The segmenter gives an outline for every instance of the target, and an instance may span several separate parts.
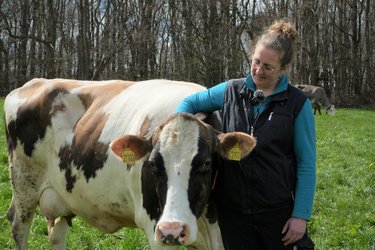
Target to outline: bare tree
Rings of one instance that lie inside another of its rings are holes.
[[[371,96],[375,89],[374,70],[375,15],[373,11],[375,3],[370,0],[320,0],[316,1],[310,0],[205,0],[201,1],[191,0],[141,0],[137,1],[115,0],[44,0],[40,1],[24,0],[8,1],[0,1],[0,89],[3,95],[33,77],[95,79],[95,80],[117,78],[136,80],[155,78],[167,78],[197,82],[207,86],[211,86],[231,78],[244,77],[249,73],[249,53],[254,47],[258,35],[277,18],[287,17],[294,21],[300,36],[296,47],[297,55],[290,74],[291,83],[320,85],[336,100],[336,104],[355,102],[366,104],[373,102]]]

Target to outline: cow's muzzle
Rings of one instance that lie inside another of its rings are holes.
[[[158,242],[159,241],[167,245],[184,245],[188,243],[189,241],[190,235],[190,231],[188,226],[183,224],[179,222],[159,222],[156,227],[156,231],[155,231]]]

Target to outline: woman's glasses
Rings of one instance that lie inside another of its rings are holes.
[[[251,62],[251,67],[257,70],[260,68],[264,71],[263,72],[267,73],[271,73],[277,68],[273,66],[268,64],[261,64],[261,62],[257,59],[252,59]]]

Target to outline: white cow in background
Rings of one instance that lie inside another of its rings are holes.
[[[307,93],[312,103],[314,110],[314,114],[316,114],[317,109],[320,116],[321,114],[321,108],[322,108],[326,110],[326,114],[333,116],[335,113],[335,107],[330,101],[326,94],[325,90],[321,87],[312,85],[295,85],[302,90],[306,93]]]

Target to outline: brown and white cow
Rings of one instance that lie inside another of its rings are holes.
[[[320,116],[321,114],[321,108],[323,108],[326,110],[326,114],[333,116],[335,113],[335,107],[330,101],[327,96],[325,91],[324,88],[318,86],[310,85],[297,85],[295,86],[302,90],[309,96],[314,110],[314,114],[315,116],[317,109]]]
[[[174,114],[177,105],[188,95],[205,89],[197,84],[164,80],[153,80],[134,83],[122,81],[81,81],[58,79],[34,79],[8,95],[4,103],[10,170],[13,192],[12,200],[8,212],[16,249],[26,249],[28,235],[34,212],[38,205],[48,221],[48,233],[53,249],[65,249],[67,235],[74,216],[79,216],[92,225],[107,233],[112,233],[123,227],[138,227],[144,230],[152,249],[176,249],[178,244],[197,249],[223,249],[219,228],[209,201],[214,172],[213,156],[217,154],[237,160],[250,152],[256,144],[254,138],[242,133],[220,133],[212,127],[191,115],[181,113]]]

